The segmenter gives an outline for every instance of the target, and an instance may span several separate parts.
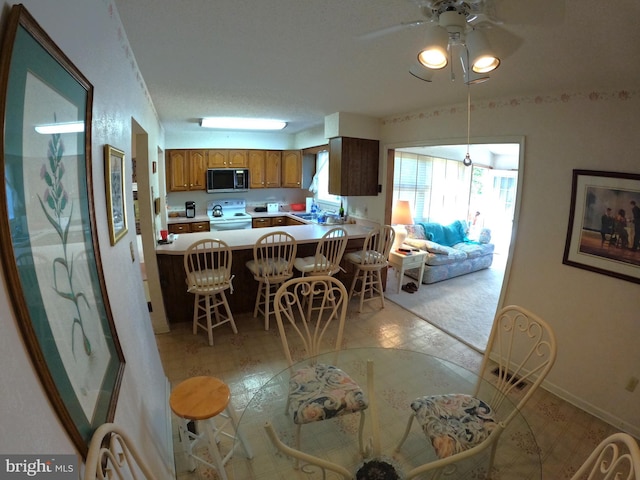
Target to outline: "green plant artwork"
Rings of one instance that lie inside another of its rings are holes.
[[[52,268],[54,282],[53,289],[63,299],[73,302],[76,313],[71,324],[72,352],[75,358],[76,354],[75,343],[75,337],[76,327],[81,331],[83,349],[87,356],[91,356],[92,350],[91,343],[85,332],[80,305],[82,301],[90,309],[89,303],[84,293],[76,291],[73,280],[73,255],[69,255],[67,245],[70,225],[73,212],[73,202],[69,202],[69,198],[62,181],[65,171],[63,160],[64,146],[59,134],[52,134],[47,154],[48,162],[43,164],[40,173],[40,178],[46,183],[47,187],[42,198],[38,197],[43,211],[59,237],[62,245],[63,256],[54,258]]]

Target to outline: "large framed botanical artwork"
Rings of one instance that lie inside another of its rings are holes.
[[[0,69],[0,119],[3,135],[0,139],[0,171],[2,176],[0,202],[0,253],[3,271],[17,321],[34,366],[53,406],[81,455],[86,456],[88,442],[97,426],[113,419],[125,363],[115,328],[105,286],[97,238],[92,189],[91,142],[92,85],[53,42],[21,4],[12,7],[2,45]]]
[[[640,284],[640,174],[585,170],[573,170],[572,195],[568,230],[563,260],[565,264]]]

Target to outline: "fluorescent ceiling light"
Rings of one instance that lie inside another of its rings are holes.
[[[61,123],[47,124],[39,125],[35,126],[35,132],[42,134],[72,133],[84,132],[84,122],[70,122],[66,123]]]
[[[281,130],[288,124],[283,121],[270,119],[250,118],[226,117],[206,117],[201,120],[200,126],[206,128],[237,130]]]

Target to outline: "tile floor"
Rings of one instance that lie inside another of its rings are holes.
[[[274,319],[270,331],[263,330],[263,321],[248,315],[236,316],[237,335],[226,325],[214,331],[214,347],[208,346],[205,332],[192,335],[190,323],[176,325],[170,333],[157,336],[157,343],[166,374],[173,387],[190,376],[211,375],[223,379],[230,386],[234,408],[242,410],[261,386],[286,366]],[[617,430],[613,427],[539,388],[523,411],[537,440],[543,467],[542,478],[552,480],[568,479],[601,439]],[[345,329],[344,348],[375,346],[408,349],[442,357],[474,371],[479,368],[481,358],[480,354],[390,301],[385,302],[386,308],[378,310],[376,302],[369,302],[361,313],[357,313],[356,301],[351,303]],[[190,474],[180,446],[177,429],[174,425],[174,441],[176,465],[179,480],[219,479],[215,471],[202,465]],[[234,478],[233,457],[225,468],[230,480],[244,480],[242,473]],[[499,480],[517,478],[501,472]],[[241,449],[236,455],[244,454]]]

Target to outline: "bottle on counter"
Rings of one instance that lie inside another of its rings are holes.
[[[344,218],[345,214],[345,213],[342,200],[341,201],[339,210],[339,214],[340,218]]]

